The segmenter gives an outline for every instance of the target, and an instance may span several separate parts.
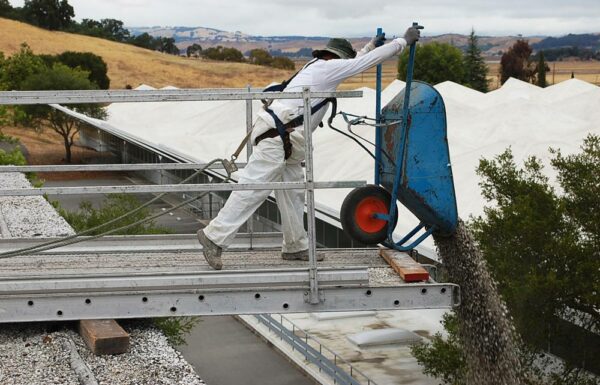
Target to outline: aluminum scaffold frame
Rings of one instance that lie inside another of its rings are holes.
[[[312,98],[343,97],[361,97],[362,91],[312,92],[307,87],[301,92],[262,92],[249,87],[245,89],[210,89],[88,91],[22,91],[0,92],[0,105],[48,104],[65,112],[65,108],[56,104],[186,101],[246,100],[246,118],[248,131],[252,124],[252,99],[302,99],[304,108],[305,159],[305,182],[279,182],[259,184],[198,184],[29,188],[17,189],[0,189],[0,196],[25,196],[51,194],[138,193],[297,189],[305,189],[308,223],[309,255],[308,268],[298,265],[268,269],[254,269],[242,271],[202,271],[183,274],[179,271],[161,271],[143,275],[131,273],[75,274],[42,277],[24,274],[12,276],[0,266],[0,322],[108,317],[119,318],[177,315],[208,314],[254,314],[258,313],[389,309],[408,308],[453,307],[459,300],[458,286],[451,284],[439,284],[432,281],[425,283],[372,286],[369,266],[354,266],[351,261],[342,266],[318,268],[316,253],[314,190],[320,188],[350,188],[365,185],[365,181],[314,182],[310,105]],[[199,169],[205,165],[199,164],[160,163],[160,164],[8,166],[0,167],[0,172],[100,170]],[[23,256],[18,259],[30,261],[41,256]],[[92,248],[87,251],[96,256],[103,252]],[[376,250],[372,248],[373,258],[378,258]],[[251,251],[253,236],[249,236]],[[45,252],[46,258],[53,253]]]

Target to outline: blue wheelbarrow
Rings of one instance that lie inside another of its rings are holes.
[[[364,244],[382,244],[389,248],[404,251],[411,250],[432,234],[449,236],[454,233],[458,221],[455,191],[449,154],[445,106],[441,95],[430,84],[412,80],[415,56],[415,43],[410,48],[406,87],[383,108],[378,118],[375,147],[375,184],[354,189],[342,203],[340,219],[343,229],[355,240]],[[394,240],[393,233],[398,219],[397,200],[406,207],[420,222],[398,241]]]

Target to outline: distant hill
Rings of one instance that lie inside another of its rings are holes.
[[[0,18],[0,51],[9,56],[18,51],[22,43],[27,43],[36,54],[56,54],[68,51],[92,52],[102,57],[108,65],[108,74],[111,80],[111,87],[123,89],[127,84],[135,87],[143,83],[156,87],[172,86],[197,88],[206,87],[244,87],[248,84],[259,86],[268,84],[274,79],[286,79],[292,71],[279,70],[268,67],[237,63],[214,62],[180,57],[140,48],[135,46],[87,36],[62,32],[50,31],[12,20]]]
[[[600,34],[570,34],[560,37],[548,37],[533,45],[533,48],[537,50],[571,47],[577,47],[596,51],[600,51]]]
[[[155,37],[161,36],[174,38],[178,47],[183,50],[188,46],[195,43],[199,44],[203,47],[211,47],[219,45],[236,48],[243,52],[256,48],[261,48],[273,51],[280,51],[288,54],[303,49],[307,52],[324,47],[330,37],[318,36],[314,37],[298,36],[253,36],[239,31],[229,32],[212,28],[198,27],[160,27],[127,27],[135,35],[145,33]],[[491,57],[498,57],[510,47],[519,37],[513,36],[495,37],[483,36],[478,39],[484,55]],[[446,34],[422,39],[425,43],[435,41],[450,43],[460,48],[465,48],[468,43],[468,36],[459,34]],[[370,37],[352,38],[349,40],[356,46],[364,45],[369,41]],[[529,37],[530,43],[537,43],[543,39],[542,37]]]

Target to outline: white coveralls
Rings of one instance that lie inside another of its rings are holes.
[[[255,122],[251,140],[254,148],[246,166],[240,173],[239,183],[300,182],[304,180],[304,174],[301,166],[305,153],[305,144],[302,125],[289,134],[292,145],[292,155],[285,161],[282,141],[280,137],[262,139],[257,146],[254,142],[258,136],[275,127],[275,123],[269,114],[261,109]],[[297,74],[288,85],[284,91],[301,92],[304,87],[309,86],[311,91],[333,92],[342,81],[356,75],[402,51],[406,45],[404,38],[398,38],[383,46],[373,49],[367,45],[352,59],[314,60]],[[271,193],[267,189],[256,191],[234,191],[218,214],[203,231],[206,237],[219,246],[225,248],[231,244],[239,228],[243,225]],[[305,198],[305,190],[274,190],[282,222],[283,239],[282,252],[293,253],[308,249],[308,240],[303,221]],[[303,101],[299,99],[276,99],[270,106],[271,110],[285,123],[303,114]],[[312,130],[314,131],[327,112],[327,108],[323,107],[311,116]],[[312,107],[324,99],[311,99]]]

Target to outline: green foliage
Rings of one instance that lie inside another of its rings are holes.
[[[106,63],[101,57],[90,52],[81,52],[67,51],[57,55],[40,55],[49,67],[58,62],[63,64],[73,69],[79,69],[89,72],[88,79],[101,89],[108,89],[110,86],[110,80],[107,74],[108,69]]]
[[[211,47],[203,50],[201,54],[203,58],[214,60],[234,62],[244,62],[245,59],[241,51],[234,48],[222,47],[221,45],[216,47]]]
[[[413,74],[415,79],[421,80],[431,84],[435,84],[446,81],[451,81],[461,84],[465,76],[465,68],[463,60],[463,55],[460,49],[444,43],[435,42],[425,45],[418,45],[416,49],[414,70]],[[406,76],[408,64],[409,52],[407,48],[400,56],[398,67],[399,79],[406,80]]]
[[[248,59],[249,63],[259,65],[270,66],[273,60],[273,58],[269,52],[263,49],[256,48],[249,51],[248,55]]]
[[[43,71],[46,67],[45,63],[39,56],[35,55],[27,44],[22,43],[19,51],[11,56],[0,61],[0,88],[7,90],[21,90],[23,82],[29,77],[33,75],[38,74]]]
[[[488,92],[488,85],[487,74],[488,70],[483,58],[481,51],[478,45],[478,39],[473,29],[469,37],[469,43],[466,51],[464,57],[465,73],[464,84],[476,90],[483,92]]]
[[[290,59],[286,57],[282,56],[278,56],[273,58],[271,65],[272,67],[281,69],[290,70],[294,70],[295,66],[294,62]]]
[[[200,57],[202,51],[202,47],[199,44],[195,43],[186,48],[186,56],[189,57],[196,57],[196,58]]]
[[[134,45],[144,48],[158,51],[166,53],[175,55],[179,55],[180,51],[175,44],[175,40],[173,38],[159,37],[153,37],[146,33],[145,33],[129,39],[127,42]]]
[[[6,17],[10,15],[13,11],[13,9],[9,1],[7,0],[0,0],[0,17]]]
[[[423,372],[427,375],[440,379],[444,384],[453,385],[460,385],[466,383],[466,373],[467,367],[458,336],[458,321],[455,313],[446,313],[441,321],[447,333],[447,338],[440,333],[436,333],[428,343],[422,342],[411,346],[411,353],[424,368]]]
[[[25,0],[22,11],[24,20],[29,23],[46,29],[55,30],[63,30],[69,27],[72,23],[72,19],[75,15],[73,7],[69,4],[67,0]]]
[[[127,194],[111,194],[105,198],[100,208],[94,208],[90,201],[81,201],[78,212],[70,212],[63,209],[55,203],[57,210],[74,229],[77,233],[85,230],[93,228],[123,215],[141,206],[141,202],[134,196]],[[156,226],[152,220],[146,223],[136,225],[114,234],[128,235],[145,234],[161,234],[170,233],[167,229]],[[150,212],[146,207],[113,224],[110,228],[114,228],[132,224],[149,216]],[[107,230],[107,228],[103,228],[88,234],[91,235],[96,235]]]
[[[26,164],[26,160],[21,151],[18,147],[14,147],[10,152],[3,151],[5,150],[0,149],[0,165],[13,165],[17,166]]]
[[[278,56],[274,57],[266,50],[257,48],[249,51],[248,54],[248,62],[252,64],[267,66],[282,69],[291,70],[295,69],[295,65],[293,61],[286,57],[282,56]]]
[[[578,385],[589,385],[598,383],[579,368],[583,364],[592,365],[596,347],[591,343],[572,333],[577,327],[566,329],[564,319],[572,319],[592,331],[600,328],[600,299],[597,294],[600,283],[600,178],[600,136],[590,134],[584,141],[579,153],[565,156],[558,150],[551,150],[553,157],[551,161],[560,189],[552,187],[540,160],[534,157],[528,158],[521,167],[517,166],[510,148],[492,160],[482,159],[477,170],[482,179],[480,184],[484,198],[488,201],[483,216],[472,219],[470,226],[503,298],[506,302],[517,331],[524,343],[521,349],[521,361],[528,375],[527,384]],[[444,317],[444,326],[449,336],[441,341],[439,335],[434,336],[431,344],[417,345],[412,352],[427,373],[442,380],[446,384],[460,384],[460,361],[447,365],[450,360],[462,357],[460,343],[452,323]],[[561,348],[567,363],[560,366],[539,355],[539,350],[551,347],[560,341],[569,341]]]
[[[200,317],[169,317],[167,318],[157,318],[153,319],[155,326],[161,330],[165,335],[170,344],[175,345],[186,345],[185,335],[189,333],[195,325],[197,325],[200,321]]]
[[[530,67],[530,56],[532,52],[532,49],[527,41],[519,38],[507,52],[502,55],[500,64],[501,82],[503,84],[511,77],[524,81],[529,82],[534,73]]]

